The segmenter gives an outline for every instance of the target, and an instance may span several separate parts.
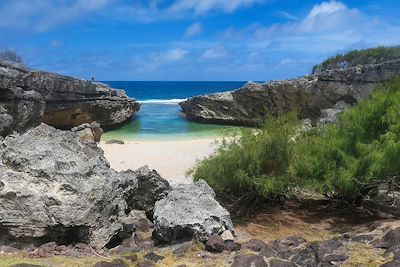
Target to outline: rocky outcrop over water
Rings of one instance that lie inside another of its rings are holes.
[[[331,109],[336,103],[341,101],[347,104],[353,104],[361,99],[369,96],[377,85],[400,74],[400,60],[392,60],[384,63],[360,66],[344,69],[326,71],[318,74],[301,77],[297,79],[281,81],[275,81],[264,83],[248,83],[243,87],[234,91],[193,97],[179,104],[188,119],[201,122],[250,126],[260,126],[267,117],[279,115],[291,111],[296,111],[302,119],[310,118],[315,125],[321,115],[321,110]]]
[[[104,84],[83,80],[48,72],[31,70],[18,64],[0,61],[0,135],[4,136],[14,131],[22,132],[43,122],[58,128],[69,129],[86,123],[97,121],[103,129],[115,127],[130,119],[140,108],[140,104],[126,95],[122,90],[113,89]]]
[[[77,134],[71,131],[58,130],[45,124],[41,125],[22,134],[13,134],[6,137],[0,144],[0,227],[1,233],[0,242],[4,244],[13,243],[29,245],[41,244],[51,241],[64,245],[76,243],[85,243],[100,249],[110,243],[115,243],[123,237],[131,236],[134,229],[131,222],[136,210],[152,214],[155,202],[165,196],[169,189],[169,184],[155,172],[144,167],[136,171],[117,172],[111,169],[102,152],[94,143],[82,142]]]

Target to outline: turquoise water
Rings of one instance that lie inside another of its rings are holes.
[[[181,112],[178,102],[182,101],[188,97],[196,95],[232,90],[242,86],[245,82],[105,82],[116,88],[120,88],[125,90],[129,96],[137,99],[142,105],[140,110],[135,116],[132,121],[121,128],[113,131],[106,132],[103,136],[103,140],[120,139],[128,141],[141,140],[169,140],[192,139],[198,139],[214,137],[218,137],[237,132],[239,128],[230,126],[206,124],[191,122],[186,120]]]

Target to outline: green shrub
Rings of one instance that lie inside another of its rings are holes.
[[[295,146],[293,160],[290,173],[321,192],[332,197],[342,199],[356,204],[363,198],[374,194],[378,186],[382,184],[397,178],[400,173],[400,81],[399,78],[373,93],[371,99],[361,101],[358,105],[343,112],[341,119],[337,124],[314,130],[305,134]]]
[[[316,128],[298,135],[298,120],[295,114],[291,113],[280,117],[268,120],[261,130],[257,131],[248,129],[242,131],[241,136],[233,141],[225,141],[216,153],[200,163],[195,170],[194,175],[195,180],[204,179],[219,193],[234,193],[238,195],[244,195],[250,192],[254,193],[263,198],[272,198],[290,193],[295,186],[311,189],[324,194],[329,197],[346,201],[352,204],[357,204],[365,197],[374,195],[380,185],[390,182],[398,182],[400,173],[400,77],[376,90],[370,99],[361,101],[354,107],[350,108],[343,112],[338,123]]]
[[[195,180],[204,179],[217,192],[234,192],[240,194],[245,194],[249,192],[255,192],[259,195],[265,198],[273,198],[280,194],[286,193],[291,186],[292,181],[287,176],[287,171],[291,161],[292,153],[293,148],[291,138],[295,133],[298,121],[297,117],[294,113],[268,120],[261,130],[256,132],[251,129],[243,129],[240,138],[229,141],[225,140],[217,152],[217,153],[202,161],[195,170],[194,176]]]
[[[386,61],[400,58],[400,46],[393,47],[379,47],[362,50],[355,50],[348,53],[342,54],[329,58],[320,64],[313,66],[313,73],[316,73],[327,70],[339,69],[357,66],[357,65],[362,64],[374,64],[381,63]]]

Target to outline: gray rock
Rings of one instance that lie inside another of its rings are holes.
[[[180,243],[174,245],[171,247],[173,250],[173,254],[177,257],[183,257],[190,247],[192,246],[193,242],[191,241],[188,241]]]
[[[239,255],[235,257],[234,260],[233,264],[230,266],[235,267],[266,267],[268,266],[264,260],[262,256],[254,255]]]
[[[97,121],[102,127],[106,129],[115,127],[129,120],[140,109],[140,104],[133,99],[128,98],[125,93],[111,88],[107,85],[42,71],[33,71],[23,66],[0,60],[0,135],[5,136],[15,131],[22,132],[43,122],[58,128],[67,129],[86,123]]]
[[[0,241],[5,242],[15,242],[27,244],[42,244],[53,240],[59,244],[68,244],[76,242],[86,243],[98,248],[102,248],[124,231],[124,220],[136,207],[145,207],[147,212],[151,212],[158,195],[148,199],[140,199],[151,193],[163,192],[159,187],[153,188],[152,185],[169,185],[155,172],[143,167],[138,171],[128,171],[119,173],[109,168],[109,164],[103,156],[102,151],[95,145],[81,142],[76,133],[69,131],[60,131],[44,123],[22,135],[16,134],[7,136],[0,147],[0,219],[0,227],[2,234]]]
[[[193,97],[179,103],[187,119],[201,122],[251,126],[259,126],[269,117],[283,114],[289,111],[296,111],[301,119],[310,118],[315,124],[321,114],[321,110],[332,108],[336,103],[342,100],[349,104],[353,104],[361,99],[368,97],[377,85],[392,78],[400,73],[400,60],[394,60],[383,63],[345,69],[328,71],[314,75],[306,76],[297,79],[264,83],[248,83],[241,88],[234,91]]]
[[[206,250],[210,252],[214,252],[219,253],[225,251],[237,251],[241,249],[241,245],[238,243],[236,243],[231,240],[224,241],[222,237],[218,235],[214,234],[213,233],[208,239],[205,245]]]
[[[107,261],[101,261],[92,266],[94,267],[128,267],[128,266],[124,261],[120,259],[116,259],[111,262]]]
[[[167,197],[156,202],[154,210],[154,219],[155,229],[154,234],[156,239],[161,242],[169,242],[190,237],[193,237],[203,242],[207,241],[208,237],[214,234],[221,234],[224,230],[229,230],[233,232],[233,225],[229,214],[215,199],[215,192],[209,187],[205,181],[201,180],[193,184],[178,185],[169,192]]]
[[[168,182],[164,179],[154,170],[150,170],[147,166],[143,166],[136,171],[136,175],[138,182],[138,186],[137,190],[141,194],[134,195],[130,201],[132,206],[136,209],[145,211],[148,218],[153,219],[153,215],[155,203],[160,200],[166,197],[170,190],[170,186]]]
[[[297,266],[293,263],[292,262],[279,259],[271,259],[270,262],[270,267],[295,267]]]
[[[254,240],[250,240],[242,244],[242,248],[250,250],[254,252],[258,252],[261,255],[268,258],[272,257],[276,255],[276,251],[273,249],[271,245],[267,244],[261,240],[253,239]]]
[[[101,128],[99,123],[95,122],[91,122],[93,123],[86,123],[78,126],[71,129],[71,131],[75,132],[79,137],[81,141],[86,142],[99,142],[103,133],[103,129]]]
[[[164,259],[164,257],[157,254],[153,252],[151,252],[147,253],[144,257],[145,259],[150,261],[156,263]]]
[[[106,144],[118,144],[122,145],[126,143],[125,142],[121,140],[112,139],[112,140],[107,141]]]
[[[343,112],[348,106],[349,108],[349,104],[348,104],[342,100],[338,102],[331,108],[321,110],[321,114],[317,121],[317,125],[335,123],[339,118],[339,114]]]

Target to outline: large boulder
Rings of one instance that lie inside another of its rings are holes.
[[[155,230],[153,234],[158,241],[163,243],[186,238],[195,238],[204,242],[213,234],[220,234],[227,230],[233,231],[233,225],[229,214],[215,199],[215,194],[205,181],[201,180],[193,184],[183,184],[175,186],[168,194],[168,196],[156,202],[154,209],[154,220]]]
[[[4,136],[14,131],[22,132],[43,122],[58,128],[69,129],[85,123],[96,121],[105,129],[115,127],[129,120],[140,109],[140,104],[126,95],[122,90],[113,89],[104,84],[83,80],[48,72],[31,70],[22,65],[0,60],[0,135]]]
[[[150,192],[157,192],[163,197],[169,188],[168,182],[164,180],[156,173],[145,167],[137,171],[127,171],[119,173],[109,168],[109,164],[103,156],[103,152],[93,143],[81,142],[77,134],[71,131],[58,130],[45,124],[40,125],[21,135],[17,134],[10,135],[0,142],[0,224],[1,234],[0,241],[4,243],[13,242],[28,244],[38,244],[54,241],[60,244],[68,244],[76,242],[83,242],[99,248],[105,246],[120,233],[133,228],[123,229],[127,216],[131,216],[131,211],[145,207],[147,212],[151,212],[157,197],[143,199],[139,196],[146,196]],[[157,185],[156,189],[152,188],[153,183]],[[147,177],[151,182],[145,181]]]
[[[251,126],[259,126],[269,117],[283,114],[289,111],[296,111],[301,119],[310,118],[315,125],[323,110],[331,108],[338,102],[342,101],[348,104],[353,104],[358,101],[369,96],[377,85],[400,74],[400,60],[395,60],[384,63],[360,66],[344,69],[327,71],[313,75],[305,76],[293,80],[275,81],[264,83],[248,83],[238,90],[227,92],[192,97],[179,104],[188,119],[201,122]]]

